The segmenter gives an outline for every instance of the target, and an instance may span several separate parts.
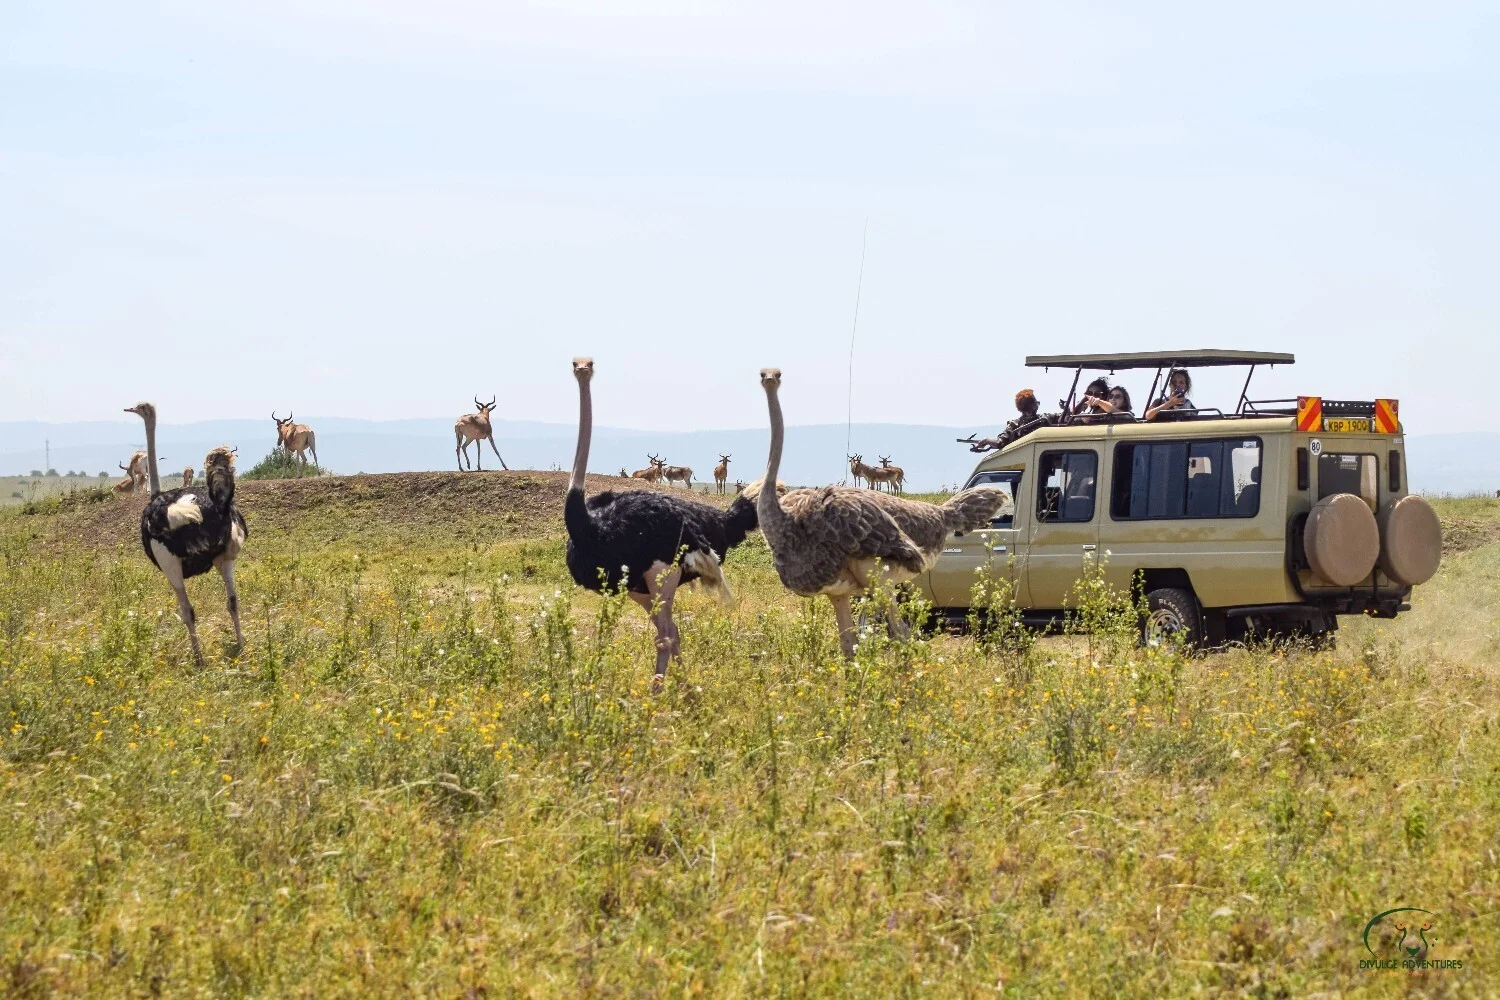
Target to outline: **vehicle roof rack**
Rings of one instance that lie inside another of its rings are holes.
[[[1108,371],[1170,367],[1212,367],[1257,365],[1295,364],[1295,356],[1289,353],[1200,349],[1191,350],[1036,356],[1028,356],[1025,361],[1026,367],[1053,367]]]

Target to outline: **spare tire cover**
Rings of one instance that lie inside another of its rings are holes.
[[[1397,500],[1383,511],[1379,519],[1381,542],[1380,566],[1383,572],[1397,582],[1409,586],[1424,583],[1436,573],[1441,559],[1442,549],[1441,525],[1433,508],[1421,496],[1407,495]]]
[[[1315,576],[1324,582],[1338,586],[1353,586],[1368,577],[1380,554],[1380,532],[1373,513],[1363,499],[1352,494],[1336,494],[1318,501],[1311,510],[1304,531],[1304,545],[1309,564]]]

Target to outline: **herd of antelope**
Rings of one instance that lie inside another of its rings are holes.
[[[495,444],[491,415],[497,404],[494,395],[489,403],[483,403],[475,396],[476,412],[463,415],[455,422],[455,454],[459,471],[482,471],[482,443],[488,442],[502,469],[509,470]],[[291,410],[286,418],[279,418],[273,409],[271,416],[276,428],[277,441],[273,449],[280,448],[297,465],[299,478],[309,466],[308,453],[315,468],[318,464],[315,432],[308,424],[294,422]],[[863,484],[878,490],[882,488],[899,493],[904,490],[904,471],[882,455],[879,468],[864,464],[861,454],[848,456],[855,485]],[[692,490],[693,471],[690,467],[669,465],[657,455],[648,453],[648,467],[631,472],[622,468],[619,476],[654,483],[677,484]],[[140,492],[147,487],[146,451],[136,450],[127,463],[119,464],[126,477],[111,488],[118,495]],[[733,454],[722,454],[712,473],[716,491],[723,495],[729,487],[729,465]],[[192,466],[183,470],[183,486],[192,485],[194,474]],[[744,481],[736,480],[733,484],[736,494],[744,490]],[[469,444],[476,444],[475,461],[469,461]]]
[[[866,465],[861,454],[847,456],[850,463],[850,471],[856,485],[860,485],[862,479],[868,487],[880,490],[883,484],[888,491],[899,493],[904,492],[904,470],[898,466],[892,465],[889,457],[884,456],[880,457],[881,466],[877,467]]]
[[[880,457],[881,466],[877,467],[866,465],[861,454],[848,456],[851,474],[856,486],[863,484],[873,489],[899,493],[904,492],[904,469],[892,464],[888,456]],[[664,481],[669,484],[680,482],[690,490],[692,483],[693,469],[683,466],[669,466],[657,455],[648,453],[648,467],[631,472],[621,468],[620,477],[638,479],[653,483]],[[726,492],[731,454],[720,454],[720,462],[712,469],[716,491],[721,494]],[[734,485],[736,493],[742,491],[745,483],[738,479]]]

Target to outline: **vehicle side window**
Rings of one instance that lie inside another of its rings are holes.
[[[1019,494],[1024,470],[997,470],[980,472],[974,475],[965,487],[990,486],[1001,489],[1007,494],[1008,498],[997,515],[989,522],[993,528],[1011,528],[1014,524],[1016,498]]]
[[[1318,458],[1318,499],[1341,493],[1349,493],[1361,497],[1374,510],[1378,509],[1379,500],[1378,487],[1378,460],[1374,454],[1323,453]]]
[[[1091,521],[1094,515],[1098,457],[1094,451],[1054,451],[1042,453],[1038,467],[1037,518],[1039,522],[1063,523]]]
[[[1254,517],[1259,511],[1262,448],[1259,439],[1228,439],[1217,439],[1124,443],[1116,446],[1111,493],[1111,517],[1118,520],[1196,518]]]

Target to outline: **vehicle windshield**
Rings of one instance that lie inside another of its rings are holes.
[[[1023,474],[1023,470],[999,470],[997,471],[983,471],[974,475],[965,487],[988,486],[998,488],[1005,492],[1007,497],[1001,509],[991,521],[991,527],[1008,528],[1013,526],[1015,511],[1015,496],[1018,491]]]

